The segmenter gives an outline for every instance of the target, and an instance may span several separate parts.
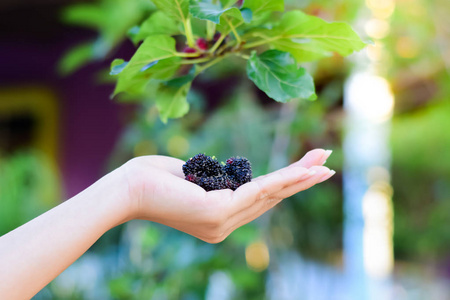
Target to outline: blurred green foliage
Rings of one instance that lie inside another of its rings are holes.
[[[92,3],[84,3],[72,5],[62,12],[62,21],[66,23],[94,30],[99,33],[97,39],[79,45],[69,50],[62,59],[59,64],[58,68],[61,74],[68,74],[74,72],[83,65],[89,62],[103,60],[121,43],[126,39],[128,30],[142,20],[143,17],[151,11],[155,9],[154,5],[149,1],[143,0],[135,0],[131,1],[125,0],[113,0],[111,1],[100,1]]]
[[[0,156],[0,236],[16,228],[53,207],[60,199],[60,184],[53,168],[45,156],[36,151],[29,150],[16,153],[12,155],[5,156]]]
[[[395,232],[394,247],[399,258],[408,259],[414,258],[427,259],[445,258],[450,248],[450,228],[447,223],[450,217],[450,152],[450,137],[445,124],[450,125],[450,103],[447,99],[431,104],[423,109],[397,118],[393,128],[392,138],[393,152],[393,177],[395,192]]]
[[[446,129],[450,121],[449,83],[450,79],[449,67],[450,63],[448,31],[447,27],[450,5],[448,1],[404,1],[395,1],[395,9],[392,14],[389,34],[384,38],[383,59],[379,64],[383,74],[391,81],[396,100],[395,113],[392,126],[391,142],[392,150],[392,179],[394,190],[394,249],[396,258],[409,261],[439,261],[448,259],[448,249],[450,249],[450,231],[447,222],[450,218],[450,191],[448,187],[450,182],[450,137]]]

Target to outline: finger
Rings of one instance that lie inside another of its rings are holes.
[[[285,168],[269,174],[260,179],[254,180],[239,187],[233,194],[230,203],[232,215],[236,214],[250,207],[259,201],[267,198],[285,188],[301,180],[303,180],[313,175],[308,169],[300,167],[294,167],[292,168]]]
[[[316,165],[323,165],[331,154],[333,150],[315,149],[314,149],[305,154],[299,161],[293,163],[286,167],[284,168],[296,167],[300,167],[309,168]],[[260,180],[270,175],[271,174],[267,174],[257,177],[259,178],[255,178],[255,180]]]
[[[292,164],[288,166],[275,171],[264,175],[262,175],[252,179],[252,181],[256,182],[264,180],[268,180],[266,179],[269,178],[273,176],[281,173],[281,174],[285,172],[289,172],[290,169],[295,168],[300,168],[306,170],[308,169],[301,166]]]
[[[231,228],[236,229],[243,225],[248,223],[259,217],[275,206],[283,200],[297,193],[305,190],[310,188],[315,185],[326,180],[334,175],[334,171],[331,171],[324,167],[312,167],[315,168],[320,168],[323,170],[317,170],[317,173],[311,177],[305,180],[300,181],[296,184],[288,187],[275,194],[270,197],[259,203],[259,205],[255,205],[240,215],[240,218],[235,218],[234,223],[230,222],[230,224],[236,224]]]
[[[321,166],[315,166],[308,170],[309,176],[304,176],[290,182],[278,191],[264,197],[263,198],[230,217],[225,227],[226,228],[237,228],[257,218],[286,198],[294,194],[307,189],[320,182],[327,179],[332,176],[328,168]]]
[[[307,168],[309,168],[313,166],[323,165],[331,154],[333,150],[315,149],[308,152],[298,161],[290,165],[293,166],[301,166]]]
[[[315,185],[328,179],[336,173],[324,166],[314,166],[309,169],[317,172],[312,176],[306,180],[298,182],[298,183],[290,186],[273,195],[277,198],[283,199],[287,198],[297,193],[310,188]]]

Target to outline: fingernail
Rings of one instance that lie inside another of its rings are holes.
[[[322,176],[319,182],[322,182],[329,179],[331,177],[336,173],[334,170],[331,170],[329,171]]]

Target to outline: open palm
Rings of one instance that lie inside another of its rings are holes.
[[[128,164],[126,169],[130,188],[134,218],[144,219],[163,224],[187,233],[210,243],[220,242],[236,229],[260,216],[284,199],[330,178],[335,173],[323,165],[331,152],[320,149],[316,149],[309,152],[300,160],[282,169],[256,178],[233,191],[229,189],[206,192],[203,188],[185,180],[182,170],[183,161],[175,158],[164,156],[144,156],[133,159]]]

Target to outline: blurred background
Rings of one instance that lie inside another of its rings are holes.
[[[275,103],[250,83],[240,64],[219,64],[196,79],[188,97],[191,109],[186,117],[163,124],[153,103],[110,100],[115,81],[108,75],[112,58],[129,59],[136,49],[125,34],[155,9],[148,0],[59,1],[49,0],[1,0],[0,10],[0,236],[86,188],[103,175],[135,156],[157,154],[174,156],[185,160],[200,152],[223,159],[236,155],[245,156],[252,161],[255,177],[294,162],[313,148],[333,149],[333,154],[326,164],[338,173],[327,182],[287,199],[270,212],[234,232],[221,244],[211,245],[169,228],[147,222],[133,221],[109,231],[83,256],[38,294],[35,299],[374,299],[450,299],[450,133],[446,126],[450,124],[450,28],[448,20],[450,4],[447,0],[285,1],[287,9],[297,8],[330,21],[349,22],[360,35],[374,42],[364,50],[347,58],[334,56],[306,66],[314,76],[318,97],[315,102],[295,101],[285,104]]]

